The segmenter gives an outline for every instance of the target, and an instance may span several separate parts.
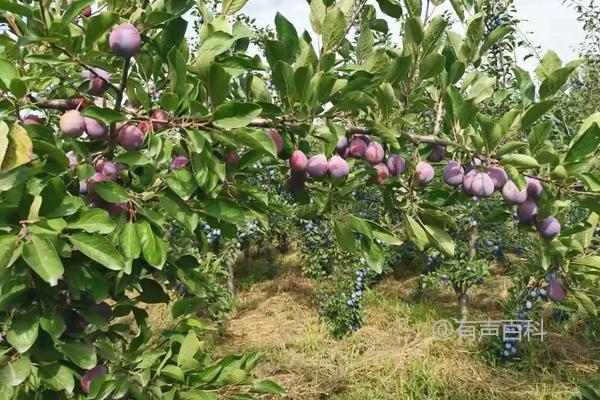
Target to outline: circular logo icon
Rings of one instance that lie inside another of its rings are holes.
[[[435,322],[432,328],[432,334],[435,339],[440,340],[444,340],[449,338],[454,332],[454,328],[451,322],[446,320],[442,320]]]

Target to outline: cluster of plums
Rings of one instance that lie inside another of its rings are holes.
[[[140,121],[137,125],[131,124],[124,124],[117,127],[117,143],[127,150],[138,150],[142,148],[146,137],[149,133],[163,129],[168,126],[169,114],[161,109],[155,109],[152,113],[149,120]],[[80,138],[85,132],[90,140],[107,140],[109,136],[109,129],[104,123],[93,118],[85,117],[77,110],[68,110],[60,117],[60,128],[65,136],[73,138]]]
[[[446,184],[455,187],[461,186],[466,193],[477,198],[484,198],[492,196],[495,191],[500,192],[506,203],[517,206],[517,213],[519,220],[523,223],[529,223],[537,221],[537,227],[541,235],[547,239],[552,239],[560,233],[561,227],[560,223],[555,217],[551,216],[538,221],[538,206],[536,202],[542,195],[543,189],[541,182],[537,179],[526,177],[527,186],[521,191],[516,184],[508,178],[507,172],[499,165],[490,165],[484,173],[477,168],[478,160],[465,168],[456,160],[450,160],[443,170],[443,179]]]
[[[329,175],[335,183],[342,181],[349,175],[349,165],[346,159],[351,158],[362,159],[372,165],[376,172],[373,181],[378,184],[383,182],[387,178],[405,173],[407,169],[406,159],[396,154],[391,154],[386,158],[384,147],[381,143],[372,140],[366,135],[355,135],[350,139],[341,136],[336,145],[337,154],[328,159],[324,154],[315,155],[309,158],[300,150],[295,150],[289,160],[291,171],[291,176],[287,183],[291,189],[301,189],[309,176],[315,179],[321,179]],[[422,183],[430,182],[434,176],[433,166],[423,160],[417,164],[415,168],[416,177]]]

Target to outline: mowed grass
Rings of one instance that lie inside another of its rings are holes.
[[[290,254],[274,258],[279,275],[258,279],[254,271],[265,270],[263,259],[255,270],[252,263],[246,265],[240,275],[250,283],[236,295],[236,311],[229,322],[226,334],[210,338],[212,350],[222,354],[261,350],[267,355],[255,372],[259,378],[274,380],[289,390],[286,399],[308,400],[327,399],[337,400],[422,399],[512,399],[542,400],[567,399],[577,391],[577,386],[594,372],[600,355],[600,348],[589,345],[576,333],[561,333],[558,327],[549,325],[544,343],[534,343],[518,362],[493,366],[483,345],[457,339],[435,341],[430,331],[438,319],[450,319],[456,316],[454,295],[448,290],[428,291],[416,298],[415,293],[417,278],[408,276],[399,280],[389,277],[366,294],[364,305],[364,327],[357,332],[338,340],[331,336],[326,321],[319,317],[317,308],[312,304],[315,284],[298,273],[299,254]],[[472,319],[499,318],[502,312],[497,300],[507,295],[508,280],[495,278],[472,293]]]

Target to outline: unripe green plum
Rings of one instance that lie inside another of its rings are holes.
[[[109,36],[109,45],[112,51],[117,55],[124,58],[129,58],[137,55],[141,47],[141,37],[139,32],[135,26],[129,23],[124,23],[114,27]]]
[[[325,155],[319,154],[321,155],[316,155],[312,157],[308,160],[307,166],[307,170],[310,176],[314,178],[319,178],[323,177],[327,174],[328,168],[328,161]]]
[[[554,169],[551,174],[551,178],[558,180],[565,180],[568,176],[568,172],[564,166],[560,165],[559,165],[554,168]]]
[[[85,130],[85,122],[84,118],[79,111],[75,110],[69,110],[62,115],[60,119],[60,129],[66,136],[76,138],[81,136]]]

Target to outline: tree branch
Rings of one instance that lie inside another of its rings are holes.
[[[123,94],[126,87],[131,60],[128,56],[123,62],[123,68],[120,85],[115,100],[114,111],[121,111],[121,105],[123,98]],[[110,133],[108,146],[106,154],[106,158],[110,160],[114,154],[117,142],[117,136],[116,123],[112,123],[110,126]]]

